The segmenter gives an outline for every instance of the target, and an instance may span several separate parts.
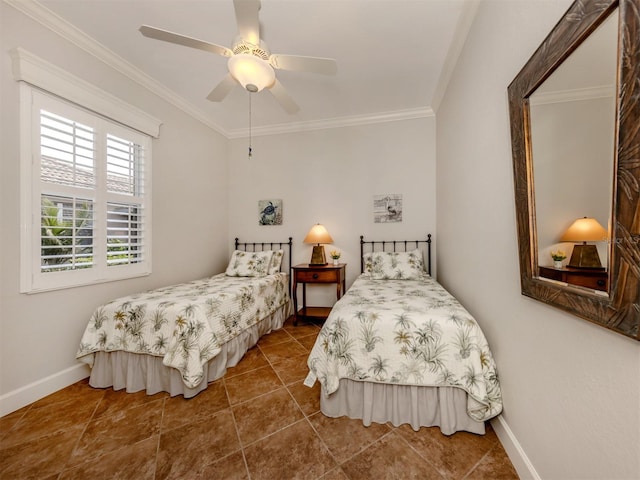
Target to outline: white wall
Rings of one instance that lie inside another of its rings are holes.
[[[0,314],[0,416],[87,375],[87,371],[74,358],[81,335],[94,308],[105,301],[132,292],[201,277],[222,270],[228,255],[227,212],[227,140],[143,88],[0,1],[1,116],[0,121],[1,161],[0,192],[3,217],[0,238],[0,279],[1,291]],[[162,120],[160,138],[153,141],[152,181],[153,185],[153,274],[143,278],[31,295],[19,294],[19,207],[18,84],[13,79],[8,49],[21,47]]]
[[[504,396],[504,412],[496,426],[522,478],[567,479],[591,478],[626,479],[640,478],[640,346],[637,342],[523,296],[520,292],[507,92],[508,85],[570,4],[569,0],[528,1],[486,0],[481,2],[477,16],[437,115],[437,215],[439,280],[475,315],[485,332],[496,358]]]
[[[248,138],[232,140],[229,161],[229,237],[275,239],[293,237],[294,264],[309,262],[312,247],[301,242],[315,222],[324,224],[335,243],[325,247],[326,253],[335,248],[342,252],[341,262],[347,263],[347,289],[359,273],[359,235],[372,240],[407,239],[425,239],[428,233],[435,234],[435,118],[429,117],[413,120],[258,137],[253,139],[253,158],[247,159]],[[403,220],[397,223],[373,224],[373,196],[379,194],[403,194]],[[283,226],[258,226],[258,199],[279,198],[283,200]],[[335,300],[335,286],[314,286],[308,288],[308,305],[331,305]]]

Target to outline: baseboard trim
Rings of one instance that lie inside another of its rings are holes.
[[[7,415],[46,396],[70,385],[89,376],[89,367],[85,364],[79,364],[12,391],[0,396],[0,416]]]
[[[491,424],[518,474],[521,479],[541,480],[541,478],[530,461],[504,418],[501,415],[491,420]]]

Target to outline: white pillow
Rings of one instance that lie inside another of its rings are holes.
[[[363,255],[364,265],[364,272],[369,278],[379,280],[393,279],[396,280],[414,280],[422,278],[425,274],[423,265],[422,254],[418,248],[410,252],[377,252],[367,253]]]
[[[273,251],[249,252],[235,250],[233,253],[225,273],[227,276],[244,277],[261,277],[267,275],[273,253]]]
[[[276,274],[280,272],[281,265],[284,253],[284,251],[282,250],[273,251],[273,252],[268,270],[268,275]]]

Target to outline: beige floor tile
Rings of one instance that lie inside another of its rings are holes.
[[[300,322],[297,327],[292,324],[285,324],[284,328],[286,329],[288,333],[295,338],[305,337],[311,335],[317,335],[320,330],[320,326],[313,324],[309,324]]]
[[[387,425],[373,424],[369,427],[365,427],[360,419],[351,419],[347,417],[333,418],[326,417],[321,412],[309,417],[309,420],[338,463],[343,463],[377,441],[385,435],[389,434],[391,430]],[[344,440],[349,438],[349,442]]]
[[[258,440],[304,418],[303,414],[285,387],[232,407],[241,442],[245,446]]]
[[[293,479],[311,479],[318,478],[334,469],[337,465],[321,441],[305,419],[290,426],[245,448],[245,454],[252,480]]]
[[[127,447],[159,434],[162,415],[163,398],[158,400],[93,420],[88,424],[69,461],[70,466],[78,465],[91,459],[122,448]]]
[[[220,411],[229,407],[229,402],[222,378],[220,380],[210,383],[206,389],[194,397],[186,399],[181,396],[170,397],[165,400],[164,409],[164,413],[162,421],[162,431],[170,430],[179,426],[196,421],[202,420]]]
[[[87,404],[92,403],[97,404],[103,396],[106,390],[104,389],[95,389],[90,386],[87,378],[51,394],[31,404],[33,408],[39,408],[52,405],[58,403],[72,401],[79,403]]]
[[[431,465],[407,445],[396,433],[392,432],[362,452],[341,465],[342,469],[351,480],[366,480],[375,478],[398,479],[402,478],[428,480],[441,480],[445,478]]]
[[[290,357],[272,363],[272,367],[284,384],[288,385],[299,381],[303,381],[309,373],[309,369],[307,365],[308,354],[304,354]]]
[[[31,407],[31,404],[18,410],[8,414],[0,418],[0,447],[2,444],[2,438],[9,433],[18,422],[26,413]]]
[[[502,445],[496,444],[482,459],[479,464],[464,478],[470,480],[483,480],[487,479],[500,480],[515,480],[519,478]]]
[[[266,366],[229,379],[225,379],[224,382],[231,405],[238,404],[269,392],[281,387],[283,384],[271,366]]]
[[[256,346],[246,352],[244,356],[238,364],[234,367],[228,368],[224,378],[229,378],[269,365],[269,364],[266,358],[259,348]]]
[[[59,480],[109,479],[134,480],[154,480],[156,455],[159,439],[157,435],[140,442],[111,452],[103,456],[97,461],[90,459],[83,463],[65,471],[60,475]]]
[[[133,408],[153,402],[157,400],[168,398],[168,394],[163,392],[153,395],[147,395],[145,391],[141,391],[124,395],[122,391],[115,391],[112,389],[106,389],[103,396],[94,413],[93,419],[119,413],[126,409]]]
[[[84,429],[84,425],[76,425],[64,431],[54,433],[49,436],[43,436],[0,450],[0,479],[40,479],[52,475],[56,475],[61,472],[67,463],[78,440]]]
[[[248,480],[249,477],[245,462],[244,457],[241,451],[238,451],[211,464],[204,467],[200,470],[194,480],[210,480],[214,479],[235,480]]]
[[[321,480],[349,480],[349,478],[340,467],[337,468],[332,470],[326,474],[321,477]]]
[[[304,347],[294,340],[274,345],[259,346],[259,347],[267,359],[272,364],[294,356],[298,356],[307,353]]]
[[[310,388],[304,385],[303,382],[297,382],[287,387],[305,415],[311,415],[320,411],[320,401],[321,387],[319,382],[315,382],[314,386]]]
[[[282,328],[263,336],[259,341],[257,345],[262,346],[274,345],[286,342],[292,340],[293,338],[286,329]]]
[[[158,451],[156,473],[156,479],[182,479],[196,476],[202,465],[209,465],[239,450],[240,446],[234,424],[233,416],[230,409],[226,409],[205,420],[182,426],[162,434]]]
[[[419,454],[433,465],[444,475],[454,478],[461,478],[465,473],[469,472],[496,443],[497,439],[493,430],[489,429],[486,435],[478,435],[466,432],[458,432],[449,436],[443,435],[438,427],[422,428],[417,432],[413,431],[407,424],[395,429]]]
[[[86,402],[71,399],[43,405],[38,408],[30,408],[13,427],[10,435],[3,438],[1,444],[3,448],[25,442],[31,441],[44,436],[50,436],[76,426],[88,424],[100,399],[96,398]]]
[[[310,352],[316,342],[317,336],[316,334],[306,336],[298,337],[295,339],[309,352]]]

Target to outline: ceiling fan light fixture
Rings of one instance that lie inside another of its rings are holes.
[[[228,68],[231,74],[244,88],[250,92],[255,93],[272,86],[275,81],[275,72],[269,63],[261,58],[250,54],[238,54],[231,57],[228,62]]]

